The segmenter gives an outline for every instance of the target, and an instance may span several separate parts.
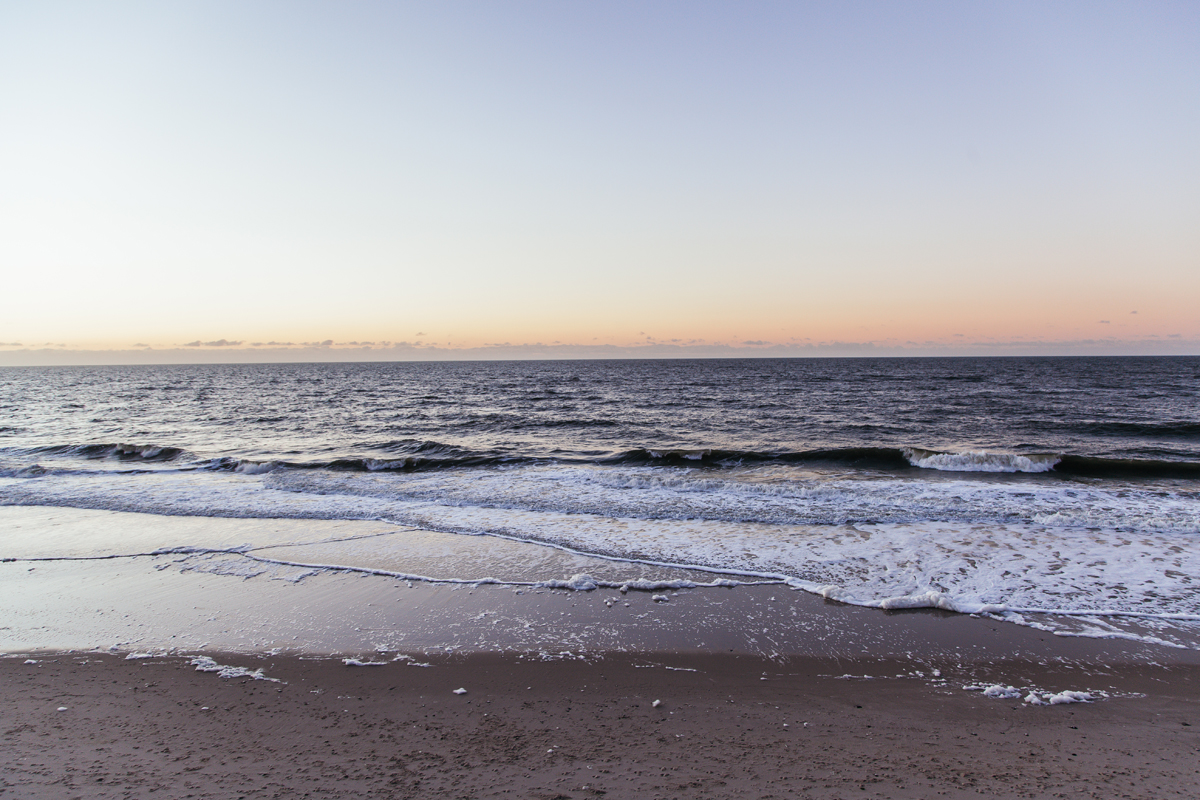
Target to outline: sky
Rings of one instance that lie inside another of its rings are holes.
[[[1200,4],[1188,2],[652,2],[77,2],[9,0],[0,10],[0,364],[145,361],[757,355],[1200,353]]]

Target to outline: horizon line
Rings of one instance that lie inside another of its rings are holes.
[[[94,349],[42,347],[0,351],[0,367],[181,365],[194,364],[364,363],[522,361],[657,360],[880,358],[1098,357],[1200,357],[1200,341],[1179,339],[1125,341],[1093,340],[942,344],[930,342],[901,345],[881,345],[870,342],[834,342],[815,345],[784,345],[758,346],[648,344],[631,346],[609,345],[556,345],[530,344],[459,348],[431,346],[352,347],[318,346],[273,348],[219,347],[125,348]]]

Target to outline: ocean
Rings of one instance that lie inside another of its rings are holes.
[[[984,616],[1068,636],[1131,639],[1197,649],[1200,638],[1200,357],[784,359],[217,365],[0,369],[0,505],[93,509],[175,517],[271,520],[366,520],[453,537],[492,537],[611,562],[686,570],[686,578],[623,581],[628,590],[776,581],[835,601],[891,611],[925,607]],[[274,562],[310,574],[346,567],[386,579],[515,583],[582,591],[614,583],[589,574],[536,573],[513,582],[484,572],[434,576],[415,569],[383,540],[291,550],[275,559],[262,542],[213,544],[196,528],[182,541],[165,525],[159,541],[121,541],[120,533],[72,533],[64,558],[171,552],[180,560],[221,558],[223,574],[253,577]],[[0,531],[0,557],[19,560],[42,550],[26,536]]]

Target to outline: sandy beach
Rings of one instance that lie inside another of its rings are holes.
[[[34,558],[0,562],[3,752],[0,756],[0,798],[418,797],[661,798],[1193,797],[1200,791],[1200,652],[1141,641],[1056,635],[983,617],[927,609],[891,612],[845,605],[775,584],[655,591],[571,590],[477,583],[431,583],[336,569],[295,578],[295,568],[250,575],[232,568],[228,553],[198,560],[177,553],[73,560],[74,527],[118,531],[128,551],[145,529],[215,537],[371,534],[370,524],[168,518],[70,509],[0,509],[10,538]],[[410,542],[436,568],[469,575],[472,562],[519,571],[531,545],[416,532]],[[565,568],[635,569],[564,554],[548,555]]]
[[[1090,679],[1110,694],[1092,703],[1038,706],[961,689],[961,675],[919,676],[906,661],[793,659],[784,662],[741,655],[610,654],[581,660],[553,660],[509,655],[425,656],[422,662],[389,659],[379,666],[347,666],[339,659],[219,654],[215,663],[263,672],[264,680],[198,671],[186,657],[134,659],[91,652],[2,659],[4,748],[0,796],[7,798],[244,797],[821,798],[1038,797],[1193,798],[1200,789],[1200,675],[1195,666],[1114,668]],[[1025,664],[994,665],[995,675],[1019,676],[1049,689],[1079,684],[1079,672]]]

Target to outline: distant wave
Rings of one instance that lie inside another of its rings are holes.
[[[1091,435],[1126,436],[1138,438],[1200,440],[1200,422],[1184,421],[1146,422],[1106,421],[1108,422],[1091,422],[1079,424],[1077,428]]]
[[[114,461],[136,469],[139,464],[188,470],[227,471],[254,474],[281,469],[365,472],[445,470],[545,464],[586,464],[606,466],[650,466],[711,469],[776,464],[825,466],[891,472],[915,469],[965,473],[1011,473],[1108,478],[1171,478],[1200,480],[1200,462],[1151,459],[1128,459],[1056,453],[1018,453],[978,450],[951,451],[916,447],[856,447],[768,451],[709,448],[666,448],[644,447],[615,452],[580,452],[524,453],[499,450],[475,450],[431,440],[405,439],[355,443],[348,446],[367,453],[293,459],[229,456],[202,458],[184,446],[118,443],[65,444],[24,449],[1,448],[5,463],[0,463],[0,475],[29,477],[52,467],[45,457],[61,457],[97,461]]]
[[[1084,477],[1109,478],[1167,478],[1200,479],[1200,463],[1192,462],[1146,459],[1124,459],[1058,454],[1033,454],[1025,455],[982,451],[944,452],[905,447],[902,452],[906,461],[914,467],[957,472],[1028,473],[1051,473]]]
[[[370,441],[356,443],[351,447],[404,455],[420,455],[446,457],[461,455],[467,456],[474,455],[473,451],[433,440],[423,439],[407,438],[398,440]]]
[[[1162,460],[1136,459],[1114,459],[1064,455],[1055,468],[1055,472],[1086,477],[1111,478],[1176,478],[1200,480],[1200,463]]]
[[[852,447],[801,451],[783,451],[771,452],[715,449],[709,448],[638,448],[593,461],[604,464],[646,464],[660,466],[701,466],[712,467],[767,463],[827,463],[869,469],[893,469],[909,467],[900,450],[893,448]]]
[[[908,470],[913,468],[952,472],[1051,474],[1119,478],[1173,478],[1200,479],[1200,462],[1142,459],[1123,459],[1051,453],[1020,454],[988,451],[945,451],[913,447],[892,448],[872,447],[851,447],[794,451],[766,452],[711,449],[636,449],[593,461],[600,464],[696,467],[721,467],[775,463],[829,465],[886,471]]]
[[[102,443],[96,444],[64,445],[34,448],[29,453],[34,454],[69,456],[90,459],[114,459],[124,461],[165,462],[177,460],[191,455],[187,450],[177,447],[148,444]]]
[[[23,466],[6,466],[0,465],[0,478],[29,478],[40,477],[44,475],[48,472],[45,468],[38,464]]]

